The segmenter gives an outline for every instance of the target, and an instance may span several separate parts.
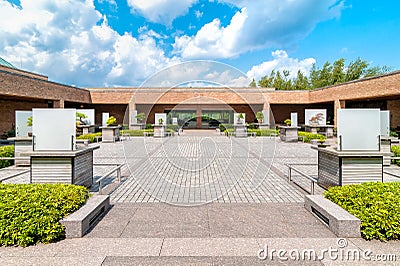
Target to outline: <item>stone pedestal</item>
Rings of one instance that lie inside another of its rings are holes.
[[[15,166],[29,166],[30,164],[30,160],[29,156],[23,155],[24,154],[30,152],[32,152],[32,137],[14,137],[12,138],[8,138],[8,140],[14,141],[14,148]]]
[[[91,146],[72,151],[35,151],[25,154],[30,156],[31,172],[30,183],[60,183],[82,185],[89,188],[93,182],[93,150],[98,149],[98,145]]]
[[[167,129],[166,125],[157,125],[155,124],[153,125],[154,137],[158,138],[156,137],[166,137]]]
[[[318,148],[318,184],[322,187],[326,189],[332,186],[341,186],[349,184],[357,184],[367,182],[383,182],[383,159],[384,153],[379,151],[337,151],[336,149],[328,147],[329,148]]]
[[[235,137],[244,138],[248,137],[247,132],[247,128],[245,124],[235,124],[234,127],[234,135]]]
[[[147,126],[143,123],[139,123],[137,124],[130,124],[129,129],[132,130],[141,130],[145,129],[145,126]]]
[[[380,151],[384,153],[383,160],[383,165],[385,166],[389,166],[391,165],[391,161],[390,156],[391,158],[391,139],[389,138],[381,138],[380,147]]]
[[[332,138],[334,135],[333,128],[335,127],[332,125],[305,125],[305,131],[308,132],[315,134],[322,134],[326,136],[328,138]]]
[[[280,134],[280,139],[285,142],[297,142],[298,140],[298,131],[299,127],[281,126],[279,126]]]
[[[95,126],[93,125],[79,125],[76,127],[82,130],[82,134],[85,135],[85,134],[94,133]]]
[[[270,125],[269,124],[265,124],[261,123],[260,125],[259,123],[259,129],[263,130],[270,129]]]
[[[102,130],[102,142],[114,142],[118,140],[119,140],[120,134],[120,126],[106,126],[104,127],[100,127]]]

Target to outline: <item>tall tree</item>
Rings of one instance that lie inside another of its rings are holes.
[[[255,79],[253,78],[249,85],[249,87],[257,87],[257,85]]]
[[[349,64],[347,67],[346,75],[345,77],[345,81],[349,81],[356,80],[364,76],[365,73],[369,65],[368,63],[360,58],[357,58],[357,59],[349,63]]]
[[[309,82],[307,76],[304,75],[301,70],[298,70],[297,75],[293,82],[293,89],[298,90],[305,90],[309,88]]]
[[[345,72],[344,68],[345,64],[345,59],[343,58],[339,58],[341,59],[336,60],[333,64],[332,76],[331,85],[335,84],[342,83],[345,81]]]
[[[273,87],[273,82],[275,78],[275,70],[272,70],[269,76],[264,76],[259,80],[258,85],[261,87],[269,88]]]

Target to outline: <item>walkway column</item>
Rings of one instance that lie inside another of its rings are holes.
[[[270,117],[271,109],[270,111],[270,106],[269,102],[265,102],[263,105],[263,109],[262,112],[264,116],[263,123],[264,124],[271,124]]]
[[[58,100],[54,100],[53,103],[53,107],[56,108],[64,108],[64,100],[62,99]]]
[[[196,128],[201,128],[202,126],[202,112],[201,107],[202,106],[198,105],[196,107]]]
[[[128,115],[129,119],[128,123],[129,127],[131,124],[136,124],[137,122],[135,117],[133,117],[137,115],[137,111],[135,115],[134,116],[134,111],[136,111],[136,104],[133,97],[132,98],[128,105]]]
[[[337,128],[337,123],[338,111],[336,110],[340,109],[344,109],[346,104],[345,105],[345,100],[341,100],[337,99],[336,101],[335,99],[334,106],[334,127]]]

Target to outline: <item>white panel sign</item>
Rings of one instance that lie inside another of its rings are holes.
[[[293,127],[297,127],[298,125],[298,114],[296,113],[291,113],[291,126]]]
[[[174,125],[178,125],[178,118],[177,117],[173,117],[172,120],[172,124]]]
[[[15,129],[16,137],[21,137],[28,136],[28,132],[32,132],[32,126],[29,126],[27,125],[27,121],[30,116],[32,116],[32,111],[16,111],[15,114],[15,120],[16,118],[15,125]]]
[[[263,116],[264,116],[263,120],[263,124],[270,124],[269,119],[270,121],[269,117],[270,119],[270,114],[269,110],[262,110]]]
[[[136,117],[138,113],[137,110],[133,110],[131,113],[131,124],[137,124],[138,122]]]
[[[327,117],[327,113],[326,109],[305,109],[305,124],[311,126],[327,125],[326,124]]]
[[[245,124],[245,122],[246,114],[244,113],[234,113],[234,125]]]
[[[107,123],[106,123],[109,117],[109,113],[102,113],[102,126],[107,126]]]
[[[380,116],[381,130],[380,135],[383,136],[389,136],[390,134],[390,111],[380,111]]]
[[[75,150],[76,118],[76,109],[33,109],[33,127],[34,147],[35,151],[52,151],[56,150],[58,151]]]
[[[337,131],[339,144],[337,149],[345,151],[355,151],[360,150],[379,151],[380,119],[380,109],[338,109],[338,126]]]
[[[155,116],[155,124],[158,125],[162,124],[166,125],[167,121],[167,114],[165,113],[156,113]]]
[[[82,119],[86,126],[87,125],[95,125],[95,110],[93,109],[77,109],[76,111],[78,114],[78,112],[83,114],[87,116],[87,118],[82,118]]]

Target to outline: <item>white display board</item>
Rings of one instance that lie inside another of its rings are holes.
[[[30,116],[32,116],[32,111],[15,111],[15,131],[16,137],[24,137],[28,136],[28,132],[32,132],[32,127],[27,125],[27,121]]]
[[[338,109],[338,125],[337,129],[338,141],[338,150],[349,151],[355,151],[359,150],[366,151],[379,151],[379,136],[381,132],[380,115],[380,109]]]
[[[137,110],[133,110],[131,113],[131,124],[137,124],[138,122],[136,117],[138,113]]]
[[[37,151],[69,151],[75,149],[76,125],[76,109],[32,109],[33,119],[33,124],[34,150]]]
[[[95,125],[95,110],[93,109],[78,109],[76,110],[77,114],[78,112],[86,115],[88,117],[83,119],[82,119],[85,123],[85,125]]]
[[[244,113],[234,113],[234,125],[243,124],[245,124],[246,118],[246,114]],[[242,114],[243,118],[239,118],[239,115]]]
[[[390,134],[390,111],[380,111],[380,118],[381,130],[380,135],[383,136],[389,136]]]
[[[161,124],[166,125],[167,121],[167,114],[165,113],[156,113],[155,116],[155,123],[156,125],[160,125],[159,121],[160,119],[161,118],[163,122],[163,123]]]
[[[305,125],[313,126],[317,126],[321,125],[325,126],[326,125],[327,115],[327,110],[325,109],[305,109]]]
[[[291,113],[291,126],[294,127],[298,127],[298,114],[296,113]]]
[[[176,117],[172,117],[172,124],[174,125],[178,125],[178,118]]]
[[[107,123],[106,123],[109,117],[109,113],[102,113],[102,126],[107,126]]]
[[[263,124],[271,124],[269,123],[270,111],[268,110],[262,110],[263,116],[264,116],[263,120]]]

